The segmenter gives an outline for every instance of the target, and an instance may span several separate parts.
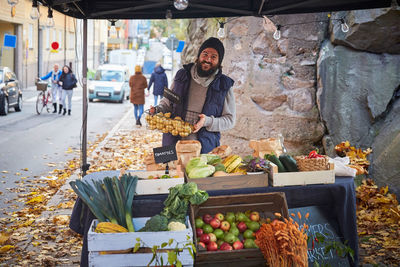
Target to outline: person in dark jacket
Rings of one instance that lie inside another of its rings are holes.
[[[63,115],[67,114],[66,113],[66,105],[65,100],[67,96],[68,98],[68,115],[71,115],[71,108],[72,104],[71,103],[73,92],[73,88],[75,88],[77,83],[77,80],[70,67],[66,65],[63,67],[63,71],[59,79],[59,84],[62,88],[62,105],[60,105],[59,114],[61,113],[61,109],[63,108]]]
[[[193,63],[186,65],[176,73],[173,83],[171,87],[173,92],[180,96],[181,101],[178,103],[171,103],[166,97],[162,98],[158,106],[149,108],[152,114],[159,112],[171,112],[171,117],[179,116],[188,122],[194,124],[194,131],[186,137],[174,136],[170,133],[163,133],[162,146],[173,145],[180,139],[199,140],[202,146],[201,153],[207,153],[216,147],[220,145],[220,131],[227,130],[234,127],[236,118],[236,110],[234,94],[232,88],[234,81],[229,77],[223,74],[221,65],[224,55],[224,47],[221,41],[217,38],[211,37],[202,44],[198,52],[197,60]],[[195,114],[195,121],[191,120]]]
[[[149,82],[148,90],[150,93],[150,89],[154,82],[153,92],[154,98],[154,106],[157,106],[158,100],[159,95],[161,100],[162,97],[164,92],[164,87],[168,87],[168,83],[167,76],[166,76],[164,68],[162,67],[160,63],[158,63],[154,69]]]

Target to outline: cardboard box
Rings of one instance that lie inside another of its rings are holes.
[[[109,267],[116,266],[147,266],[153,256],[151,252],[147,253],[135,252],[126,253],[132,251],[139,237],[147,247],[151,248],[155,245],[161,246],[162,243],[167,242],[171,239],[175,239],[172,245],[167,245],[164,249],[175,249],[177,242],[180,249],[188,242],[192,242],[193,238],[193,231],[189,221],[189,217],[187,217],[187,229],[183,231],[144,232],[114,233],[94,233],[98,221],[94,219],[87,234],[88,240],[89,262],[90,267],[99,266]],[[193,258],[187,248],[178,254],[178,258],[184,266],[193,266]],[[142,228],[149,217],[133,218],[134,228],[138,229]],[[164,265],[168,263],[168,256],[167,252],[159,252],[158,255],[163,258]],[[156,266],[155,261],[149,266]],[[120,251],[127,251],[124,253],[117,253]],[[104,254],[107,253],[113,253],[117,254]]]
[[[269,186],[284,186],[299,185],[322,184],[331,184],[335,182],[335,178],[334,165],[333,163],[329,163],[329,170],[319,171],[292,172],[288,172],[278,173],[278,166],[271,162],[270,163],[272,167],[269,177]]]
[[[177,175],[179,178],[155,179],[146,179],[150,176],[156,177],[156,176],[160,177],[165,174],[165,171],[126,171],[133,176],[137,176],[143,179],[139,179],[137,185],[136,190],[136,194],[139,195],[163,194],[169,194],[169,188],[184,183],[184,175],[182,171],[170,170],[168,174],[172,177]]]
[[[284,192],[276,192],[272,193],[246,194],[222,196],[212,196],[205,202],[198,206],[190,206],[190,218],[193,226],[195,223],[195,218],[207,214],[214,215],[219,212],[225,214],[230,211],[233,212],[244,212],[248,210],[257,211],[260,213],[260,217],[265,218],[275,218],[274,213],[278,212],[285,218],[289,218],[288,208]],[[195,259],[196,266],[227,266],[231,267],[238,266],[265,266],[265,261],[260,250],[258,249],[247,249],[227,251],[197,251]],[[194,241],[197,248],[197,241],[196,234],[194,231]]]
[[[188,178],[186,172],[185,175],[187,182],[195,182],[198,186],[199,189],[204,190],[217,190],[234,189],[247,188],[264,187],[268,187],[268,174],[266,173],[247,175],[224,176],[212,177],[199,178],[193,179]]]

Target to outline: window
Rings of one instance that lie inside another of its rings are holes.
[[[75,36],[73,32],[69,32],[69,49],[74,49],[75,45]]]
[[[62,30],[59,30],[59,40],[58,38],[59,46],[60,51],[62,48],[63,39],[63,35],[61,34],[63,34]]]
[[[29,24],[28,27],[28,47],[29,49],[33,49],[33,41],[34,43],[33,36],[33,24]]]
[[[50,30],[47,26],[46,28],[46,35],[45,33],[46,37],[46,43],[45,41],[46,45],[46,49],[49,49],[50,47]]]
[[[52,42],[56,42],[57,40],[57,30],[55,29],[53,29],[53,35]]]

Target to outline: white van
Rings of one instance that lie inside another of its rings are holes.
[[[89,81],[88,92],[89,90],[89,100],[91,103],[94,99],[116,101],[122,103],[125,98],[129,100],[130,92],[129,82],[130,74],[129,70],[127,66],[116,65],[112,64],[104,64],[97,69],[95,74],[94,79]]]

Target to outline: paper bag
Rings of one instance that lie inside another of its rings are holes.
[[[176,149],[178,160],[178,164],[182,165],[183,169],[189,161],[191,159],[195,157],[199,157],[200,156],[201,148],[201,144],[199,141],[195,140],[179,140],[176,145]]]
[[[280,143],[279,139],[275,138],[267,138],[269,139],[251,140],[250,141],[248,146],[254,150],[253,155],[255,157],[259,157],[264,158],[265,153],[266,154],[274,154],[278,156],[279,157],[282,153],[282,147]]]
[[[162,163],[157,164],[154,159],[154,154],[152,153],[150,153],[146,155],[144,159],[144,163],[146,166],[146,170],[149,171],[165,170],[166,168],[166,164],[162,164]],[[170,170],[175,169],[177,168],[178,162],[179,161],[168,162],[168,166]]]

